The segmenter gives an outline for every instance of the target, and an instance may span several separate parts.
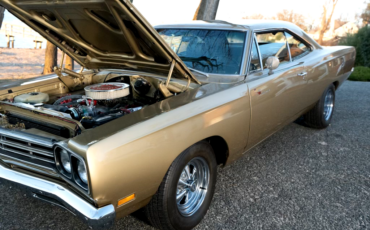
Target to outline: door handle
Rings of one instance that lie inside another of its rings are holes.
[[[303,72],[298,74],[297,75],[303,78],[304,80],[307,75],[307,72]]]

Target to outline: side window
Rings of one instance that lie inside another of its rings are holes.
[[[290,49],[292,61],[296,60],[308,54],[311,50],[308,46],[290,34],[286,32],[285,32],[288,44]]]
[[[267,33],[261,33],[256,35],[258,44],[260,49],[263,66],[266,67],[266,62],[267,58],[271,56],[275,56],[279,58],[280,62],[280,65],[286,64],[286,63],[290,62],[290,57],[288,51],[286,39],[284,32],[269,32]]]
[[[259,70],[261,70],[260,58],[259,55],[257,45],[255,39],[253,39],[253,41],[251,53],[251,58],[250,69],[249,71],[251,72]]]

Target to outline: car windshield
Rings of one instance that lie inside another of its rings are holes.
[[[197,70],[207,73],[222,74],[240,74],[241,65],[246,34],[245,32],[221,30],[173,29],[159,29],[158,32],[164,39],[171,48],[182,60],[188,67]]]

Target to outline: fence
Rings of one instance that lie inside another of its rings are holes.
[[[38,44],[40,49],[42,44],[42,43],[47,41],[40,35],[40,34],[31,29],[31,28],[24,26],[17,25],[9,23],[3,23],[2,28],[1,26],[0,34],[4,34],[7,38],[7,46],[9,49],[11,45],[13,49],[14,48],[14,44],[15,38],[19,37],[32,39],[35,44],[35,48],[36,50]]]

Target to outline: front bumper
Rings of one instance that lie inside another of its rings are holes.
[[[33,197],[43,200],[66,209],[78,217],[83,221],[88,224],[90,228],[97,229],[105,229],[111,227],[114,223],[116,214],[113,205],[109,205],[101,208],[96,208],[67,189],[58,184],[42,179],[22,173],[10,169],[0,164],[0,178],[16,183],[23,187],[32,194]]]

